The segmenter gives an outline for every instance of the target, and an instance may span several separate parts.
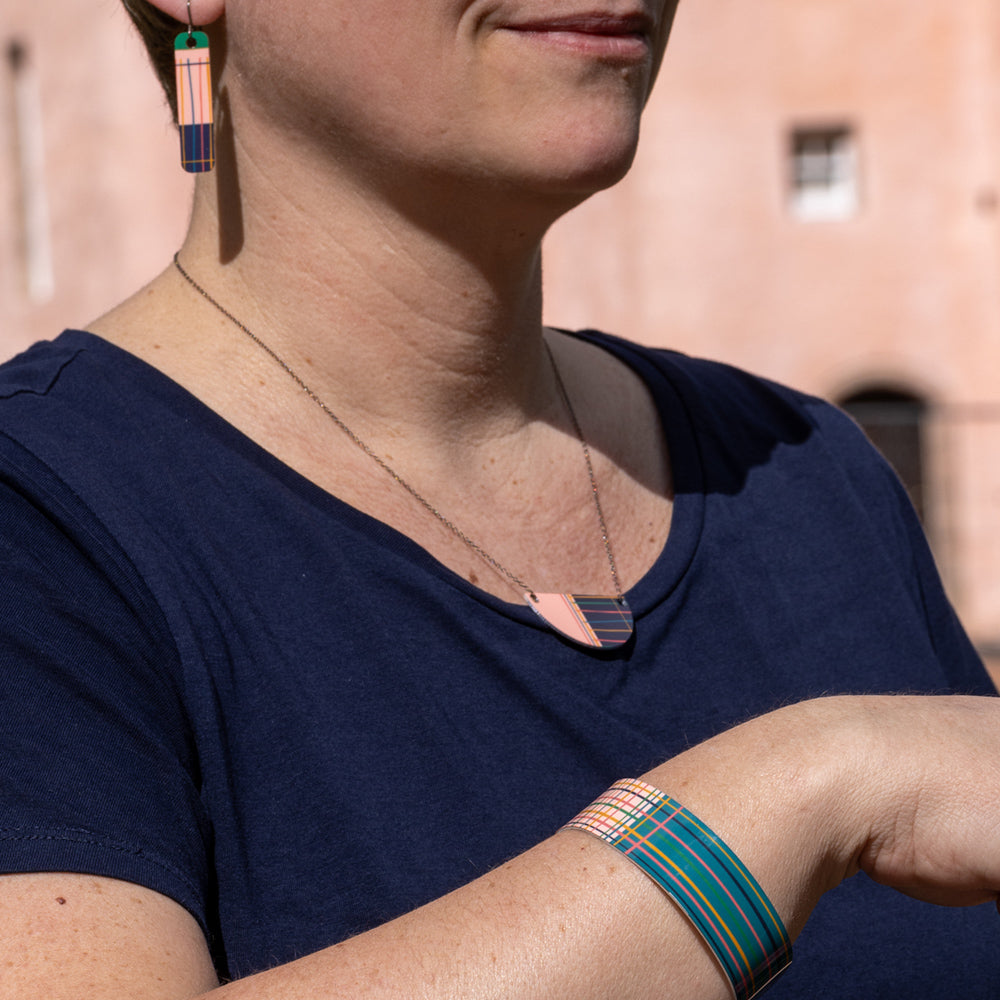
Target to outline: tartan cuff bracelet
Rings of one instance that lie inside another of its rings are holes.
[[[677,904],[708,945],[725,972],[737,1000],[748,1000],[770,983],[792,960],[792,945],[780,917],[756,880],[725,843],[697,818],[664,793],[643,782],[627,778],[614,784],[607,792],[579,814],[564,828],[583,830],[612,845],[650,876]]]

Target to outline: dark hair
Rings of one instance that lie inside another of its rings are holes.
[[[124,7],[137,29],[144,43],[155,73],[165,93],[175,121],[177,113],[176,106],[176,85],[173,46],[174,37],[187,26],[167,15],[144,0],[123,0]]]

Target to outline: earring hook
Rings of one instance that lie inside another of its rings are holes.
[[[191,10],[191,0],[187,0],[186,4],[187,8],[188,32],[189,39],[193,33],[193,26]]]

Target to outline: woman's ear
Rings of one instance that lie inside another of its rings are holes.
[[[214,22],[224,14],[227,0],[190,0],[190,12],[191,24],[195,27],[200,27]],[[188,24],[189,12],[188,0],[146,0],[153,6],[182,24]]]

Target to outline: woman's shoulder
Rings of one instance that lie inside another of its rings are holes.
[[[831,402],[816,395],[720,360],[691,355],[669,348],[644,344],[598,330],[586,329],[572,334],[604,349],[635,369],[644,379],[654,395],[671,391],[682,400],[692,420],[702,430],[717,425],[729,433],[742,427],[749,428],[767,425],[805,435],[819,430],[836,434],[846,434],[848,439],[856,440],[860,432],[852,420]]]
[[[66,409],[93,410],[106,406],[119,393],[110,391],[114,385],[140,392],[144,390],[144,380],[134,369],[128,354],[87,331],[70,329],[51,340],[40,341],[0,365],[0,426],[16,421],[22,412],[30,411],[32,421],[44,420],[46,414]]]
[[[69,518],[83,533],[121,540],[128,536],[129,506],[154,521],[176,507],[178,494],[190,483],[189,466],[216,467],[218,449],[212,449],[211,417],[195,399],[145,362],[91,333],[72,329],[50,341],[40,342],[0,366],[0,483],[46,516]]]
[[[48,341],[39,342],[0,365],[0,434],[28,447],[58,453],[62,450],[84,451],[88,447],[101,448],[101,441],[115,442],[114,449],[125,449],[138,428],[148,427],[171,410],[183,425],[197,424],[198,402],[170,379],[138,357],[91,332],[71,329]]]
[[[82,355],[97,339],[81,330],[67,330],[53,340],[41,340],[0,364],[0,401],[22,395],[41,396],[48,394],[64,369]]]
[[[674,451],[686,448],[699,467],[702,487],[737,490],[753,472],[767,469],[779,478],[794,469],[796,480],[836,481],[849,490],[885,498],[887,507],[895,508],[901,501],[896,476],[853,419],[830,401],[721,361],[690,356],[673,350],[639,344],[595,331],[584,331],[578,335],[614,354],[642,377],[656,402]]]

